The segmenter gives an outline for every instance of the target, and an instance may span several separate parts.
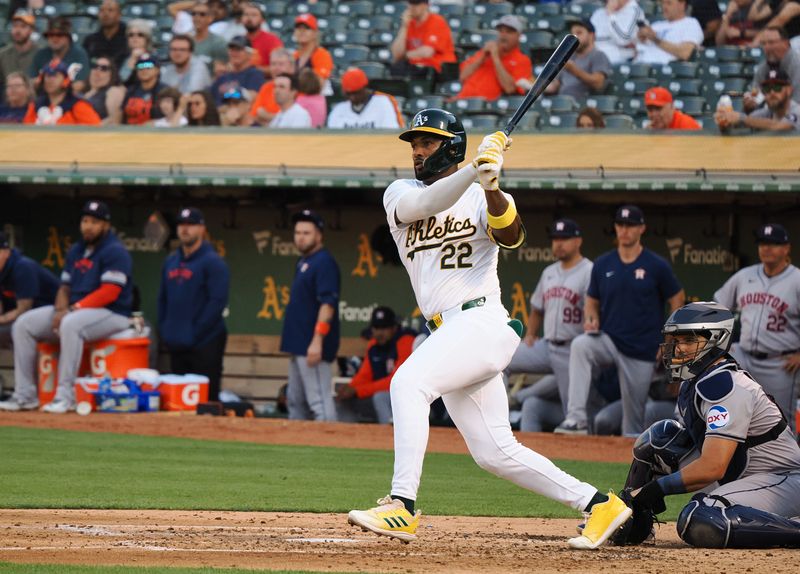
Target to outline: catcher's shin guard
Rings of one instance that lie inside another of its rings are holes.
[[[678,535],[691,546],[706,548],[761,548],[784,547],[800,548],[800,523],[772,513],[741,505],[735,505],[726,507],[705,505],[702,494],[697,496],[681,511],[677,525]]]

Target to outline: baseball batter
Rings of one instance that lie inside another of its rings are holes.
[[[789,421],[791,428],[795,430],[795,413],[798,389],[798,372],[800,368],[800,270],[789,262],[790,249],[789,238],[784,227],[778,224],[765,224],[757,230],[758,253],[761,263],[744,268],[732,276],[714,295],[714,300],[729,308],[739,310],[741,326],[740,341],[732,346],[731,353],[743,368],[749,372],[774,399]]]
[[[563,410],[565,414],[568,400],[570,347],[572,339],[583,332],[583,308],[585,295],[589,285],[592,266],[592,262],[581,255],[580,248],[582,243],[581,230],[577,223],[570,219],[558,219],[550,225],[548,232],[552,242],[552,251],[558,261],[545,268],[531,298],[531,304],[526,335],[514,354],[507,369],[507,373],[554,373]],[[543,339],[539,339],[538,334],[543,322]]]
[[[390,390],[394,423],[395,460],[391,494],[379,500],[377,508],[350,511],[349,522],[376,533],[408,542],[415,539],[421,514],[414,509],[428,437],[430,404],[441,396],[477,465],[520,486],[595,515],[595,526],[586,533],[586,548],[597,548],[631,512],[613,493],[608,497],[556,467],[551,461],[518,443],[508,423],[508,401],[501,371],[506,367],[520,341],[521,323],[511,320],[501,302],[497,271],[498,247],[516,248],[525,240],[525,232],[511,196],[498,190],[504,152],[511,142],[501,131],[484,138],[475,160],[459,170],[458,163],[465,159],[466,135],[460,121],[448,111],[427,108],[414,116],[411,127],[399,137],[410,143],[416,179],[398,179],[388,187],[383,198],[389,225],[431,334],[396,372]]]
[[[658,513],[665,509],[664,496],[699,491],[681,511],[677,525],[679,537],[693,546],[716,548],[759,548],[775,546],[800,547],[800,522],[791,518],[800,516],[800,449],[779,409],[747,372],[741,370],[728,354],[734,322],[732,312],[714,301],[688,304],[673,313],[664,325],[665,343],[662,348],[664,361],[681,384],[678,402],[681,425],[672,420],[655,423],[637,439],[633,451],[634,458],[626,485],[633,493],[632,506]]]

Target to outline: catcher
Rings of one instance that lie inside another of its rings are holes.
[[[800,450],[781,412],[772,399],[728,354],[734,322],[733,313],[718,303],[700,302],[687,305],[675,311],[664,325],[663,357],[666,365],[681,382],[678,404],[681,422],[666,420],[655,423],[637,439],[623,497],[634,510],[633,516],[612,536],[611,542],[621,545],[639,544],[651,535],[654,516],[665,510],[664,498],[668,495],[699,491],[680,513],[677,526],[679,536],[691,546],[709,548],[743,548],[800,547]]]

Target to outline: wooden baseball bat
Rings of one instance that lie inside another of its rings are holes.
[[[541,95],[547,87],[556,77],[579,46],[579,40],[575,35],[567,34],[545,64],[541,72],[536,79],[533,85],[516,111],[503,130],[506,135],[510,135],[515,128],[517,124],[527,112],[532,105]]]

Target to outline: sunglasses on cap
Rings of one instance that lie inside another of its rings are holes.
[[[154,62],[147,61],[145,62],[141,62],[136,64],[136,69],[139,70],[151,69],[156,68],[156,66]]]
[[[773,92],[777,93],[783,90],[783,89],[787,85],[778,83],[770,83],[766,84],[762,84],[761,88],[762,92],[766,93]]]
[[[234,90],[230,90],[223,95],[223,101],[245,101],[245,96],[241,91],[237,89],[232,89]]]

